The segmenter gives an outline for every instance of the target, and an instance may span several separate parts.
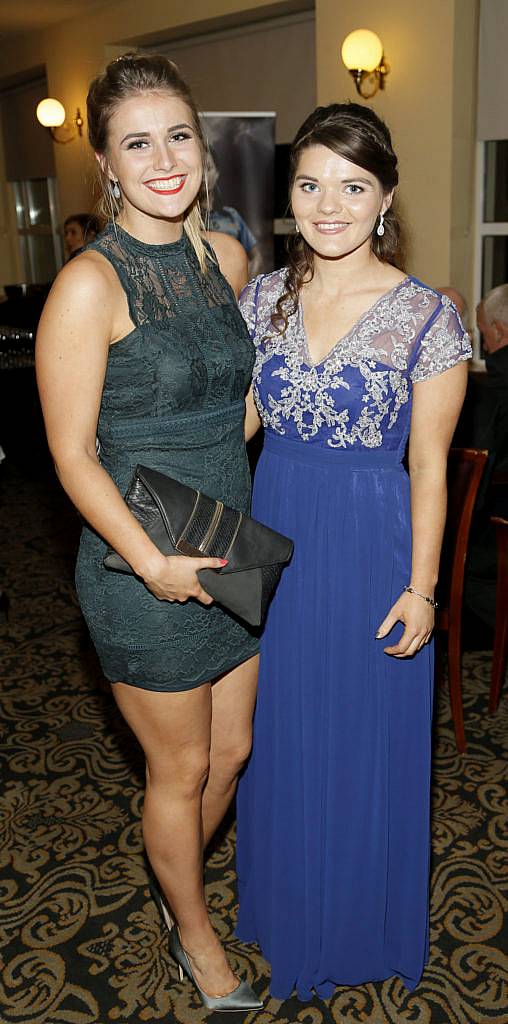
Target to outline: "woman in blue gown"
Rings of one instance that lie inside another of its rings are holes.
[[[396,267],[398,228],[391,201],[399,177],[388,128],[366,107],[346,103],[317,109],[301,127],[292,148],[290,195],[296,225],[287,268],[253,280],[244,292],[240,304],[258,352],[246,432],[251,436],[261,419],[266,432],[255,480],[253,515],[295,539],[295,553],[271,605],[264,634],[252,756],[240,785],[238,807],[239,938],[258,943],[272,968],[271,994],[284,1000],[296,988],[299,998],[330,997],[337,985],[356,985],[398,975],[410,990],[418,984],[428,955],[429,806],[431,746],[434,598],[445,513],[447,452],[463,398],[470,345],[452,302]],[[409,477],[402,464],[408,440]]]

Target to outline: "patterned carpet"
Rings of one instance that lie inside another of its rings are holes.
[[[4,470],[0,480],[0,583],[12,599],[9,623],[0,614],[1,749],[4,783],[1,801],[0,1024],[98,1024],[163,1021],[174,1024],[223,1020],[217,1013],[207,1018],[187,982],[178,983],[155,909],[149,897],[140,828],[143,768],[136,744],[118,716],[84,631],[72,586],[73,559],[80,524],[56,485],[44,471],[34,481],[15,469]],[[261,1024],[353,1024],[482,1024],[508,1022],[507,932],[502,923],[508,897],[506,758],[508,742],[508,692],[496,717],[487,715],[490,654],[472,651],[465,655],[464,685],[468,754],[461,760],[455,749],[446,694],[438,697],[434,780],[431,960],[419,989],[410,995],[399,980],[338,990],[329,1003],[267,1000],[264,1011],[243,1018]],[[250,980],[258,993],[267,997],[268,967],[256,950],[231,938],[235,915],[234,822],[232,818],[207,859],[206,892],[216,928],[227,945],[233,966]]]

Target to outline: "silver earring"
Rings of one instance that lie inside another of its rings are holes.
[[[295,221],[295,232],[296,234],[300,233],[300,229],[298,224]]]
[[[376,230],[377,230],[377,235],[381,237],[383,236],[385,232],[384,221],[384,214],[382,213],[381,212],[378,226]]]
[[[121,198],[121,193],[118,181],[112,181],[111,184],[111,192],[113,196],[117,200]]]

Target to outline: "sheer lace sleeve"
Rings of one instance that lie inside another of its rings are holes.
[[[252,280],[243,290],[239,299],[240,308],[252,340],[257,348],[262,347],[268,336],[278,335],[271,321],[271,316],[275,308],[277,300],[284,290],[285,284],[286,271],[284,267],[269,274],[262,274]]]
[[[469,337],[465,331],[455,306],[447,297],[443,297],[440,310],[421,340],[418,356],[410,375],[413,383],[424,381],[447,370],[459,362],[471,358],[472,351]]]
[[[239,297],[239,306],[252,340],[255,342],[259,292],[263,276],[262,274],[249,282],[242,291]]]

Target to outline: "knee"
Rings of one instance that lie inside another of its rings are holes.
[[[252,742],[250,735],[233,740],[217,752],[216,759],[217,768],[222,776],[228,780],[234,780],[244,767],[250,755]]]
[[[208,778],[210,766],[208,753],[192,752],[188,755],[179,766],[178,775],[180,788],[190,795],[202,792]]]
[[[147,779],[153,785],[159,785],[181,796],[191,799],[202,792],[207,781],[210,768],[208,752],[197,750],[190,748],[176,757],[167,758],[155,765],[147,765]]]

